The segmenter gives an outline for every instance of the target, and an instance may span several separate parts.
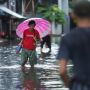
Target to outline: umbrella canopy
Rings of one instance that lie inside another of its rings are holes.
[[[18,37],[23,38],[23,34],[24,30],[28,29],[29,28],[28,24],[30,20],[34,20],[36,24],[35,29],[36,30],[39,32],[41,38],[46,36],[47,35],[51,33],[51,23],[50,25],[49,21],[46,20],[41,18],[31,18],[29,19],[28,19],[24,21],[17,26],[16,32],[17,36],[20,36]]]

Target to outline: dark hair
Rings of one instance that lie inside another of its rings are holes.
[[[30,20],[28,24],[28,25],[32,25],[32,24],[36,25],[36,24],[34,20]]]
[[[81,1],[77,3],[76,4],[74,7],[73,11],[76,16],[80,18],[90,18],[90,2],[88,1]]]

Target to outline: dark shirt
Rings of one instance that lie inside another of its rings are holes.
[[[66,60],[70,60],[68,59],[72,60],[72,62],[74,66],[73,69],[74,67],[74,71],[75,77],[79,80],[80,80],[84,82],[88,82],[86,83],[90,84],[90,28],[76,28],[69,33],[63,37],[62,38],[61,43],[60,41],[60,46],[57,58],[59,61],[61,58],[65,58]]]
[[[70,16],[70,31],[74,29],[76,26],[76,24],[72,18]]]

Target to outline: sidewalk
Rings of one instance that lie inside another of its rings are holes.
[[[5,46],[10,44],[11,45],[17,45],[18,41],[18,40],[13,39],[15,40],[11,40],[0,38],[0,46]]]

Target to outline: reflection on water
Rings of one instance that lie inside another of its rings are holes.
[[[23,89],[26,90],[41,90],[40,87],[40,80],[39,80],[37,75],[36,72],[36,68],[28,68],[26,67],[22,69],[22,73],[23,77],[22,81],[23,83]]]
[[[20,77],[20,71],[18,70],[12,69],[14,70],[10,69],[0,69],[0,90],[22,90],[22,87],[20,86],[23,86],[19,84],[21,84]]]
[[[28,62],[25,69],[21,69],[20,63],[21,59],[21,54],[16,54],[15,51],[16,46],[14,45],[0,46],[0,90],[66,90],[64,89],[60,89],[65,87],[64,86],[64,85],[59,75],[57,62],[55,58],[56,58],[56,56],[58,49],[58,45],[54,44],[52,44],[52,51],[50,55],[48,55],[44,53],[42,57],[41,58],[40,52],[40,48],[38,44],[37,53],[39,58],[38,63],[39,64],[35,65],[35,68],[30,68],[30,65],[29,67]]]

